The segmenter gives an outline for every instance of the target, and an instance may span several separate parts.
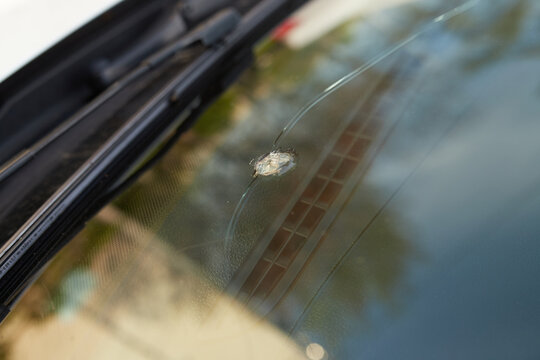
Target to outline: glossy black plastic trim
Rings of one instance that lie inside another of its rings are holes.
[[[248,64],[243,60],[258,40],[301,5],[305,1],[267,0],[259,4],[244,16],[238,27],[223,41],[205,51],[146,104],[132,117],[27,221],[2,249],[0,256],[0,302],[10,308],[20,294],[29,284],[37,272],[83,227],[85,222],[102,206],[111,199],[106,195],[113,193],[108,191],[126,172],[139,157],[168,126],[175,118],[189,107],[195,99],[200,99],[200,107],[206,106],[232,82],[231,74],[236,75]],[[186,122],[183,129],[189,126],[191,122]]]

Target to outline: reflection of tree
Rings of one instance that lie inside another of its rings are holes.
[[[403,282],[408,265],[418,254],[407,239],[410,234],[396,213],[385,210],[379,216],[375,215],[384,201],[374,196],[366,202],[366,198],[354,205],[341,216],[344,225],[340,232],[354,234],[355,237],[346,251],[335,251],[330,248],[332,243],[338,244],[340,240],[339,235],[327,238],[325,250],[334,261],[334,265],[331,271],[323,276],[319,272],[308,269],[304,275],[308,284],[317,279],[309,279],[310,276],[325,280],[315,294],[298,283],[291,296],[297,297],[296,303],[309,307],[296,327],[294,335],[301,338],[307,335],[311,341],[318,341],[331,351],[342,349],[343,342],[351,339],[351,334],[358,337],[358,332],[369,328],[369,318],[365,316],[366,305],[376,303],[380,306],[384,304],[387,311],[393,312],[399,309],[400,302],[397,296],[398,290],[406,286]],[[367,218],[375,219],[366,229],[358,226],[358,219]],[[376,189],[364,187],[361,192],[376,194]],[[309,266],[318,266],[315,258]]]
[[[313,74],[318,60],[324,59],[335,45],[337,43],[343,42],[348,36],[347,26],[340,26],[340,27],[323,37],[318,42],[299,49],[290,49],[281,43],[268,40],[262,43],[257,51],[257,59],[254,67],[248,71],[242,81],[242,84],[249,88],[261,88],[271,90],[273,94],[278,94],[284,92],[293,93],[298,90],[298,87],[304,84],[310,84],[317,79]]]
[[[497,15],[498,21],[488,21],[481,32],[477,30],[463,37],[464,41],[469,42],[476,45],[483,50],[474,54],[469,59],[466,65],[469,70],[474,70],[501,58],[502,55],[508,53],[509,48],[518,45],[520,36],[522,35],[522,28],[526,18],[530,10],[530,4],[525,1],[519,1],[508,5],[502,13]],[[451,23],[450,29],[454,25],[458,32],[463,33],[463,27],[472,27],[477,26],[478,19],[469,13],[455,19],[456,24]],[[490,13],[490,3],[486,1],[478,3],[488,15]]]
[[[414,252],[406,237],[397,215],[386,212],[355,244],[351,238],[363,230],[359,223],[369,223],[385,199],[378,198],[376,189],[361,185],[361,190],[364,196],[362,201],[350,203],[347,211],[338,216],[340,227],[332,229],[332,235],[327,238],[307,263],[299,279],[280,305],[269,316],[285,330],[293,329],[300,339],[305,332],[312,339],[332,349],[339,349],[342,342],[359,330],[355,328],[364,322],[364,304],[369,301],[389,304],[391,309],[400,304],[395,295],[397,289],[401,286],[406,267]],[[380,68],[372,69],[324,99],[308,112],[287,136],[287,144],[291,143],[302,159],[304,167],[308,158],[323,156],[321,144],[329,144],[328,140],[339,126],[359,104],[358,119],[366,119],[370,117],[380,99],[396,86],[400,75],[410,76],[408,65],[411,59],[404,56],[379,64]],[[271,204],[285,204],[293,193],[265,182],[252,197],[240,233],[242,234],[259,219],[273,218],[280,210],[266,211]],[[384,115],[373,115],[374,129],[384,127],[378,121],[384,122]],[[295,176],[299,176],[298,183],[304,180],[305,172],[290,174],[291,182]],[[382,74],[379,69],[395,63],[398,70],[393,68]],[[342,259],[344,248],[351,241],[351,251]],[[299,316],[301,320],[298,324],[292,324]],[[240,243],[246,243],[245,237],[240,237]],[[266,217],[257,213],[268,213]],[[313,284],[321,284],[320,289]],[[326,281],[329,271],[331,277]],[[300,194],[302,189],[294,192]]]

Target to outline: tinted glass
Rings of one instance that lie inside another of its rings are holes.
[[[295,15],[258,48],[256,64],[200,120],[157,165],[88,224],[87,228],[56,257],[0,328],[2,349],[6,358],[102,358],[167,359],[171,358],[402,359],[528,359],[540,357],[540,242],[540,166],[540,36],[540,3],[536,1],[482,1],[454,2],[430,0],[421,2],[391,1],[362,6],[343,1],[313,3]]]

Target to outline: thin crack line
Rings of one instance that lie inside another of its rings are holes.
[[[388,205],[401,190],[431,154],[434,150],[457,124],[460,118],[458,118],[448,126],[448,127],[435,142],[424,156],[416,165],[406,177],[405,177],[397,188],[379,209],[353,242],[350,245],[334,265],[305,307],[300,315],[293,325],[289,332],[289,336],[295,332],[300,323],[333,276],[341,266],[350,253],[362,237]]]

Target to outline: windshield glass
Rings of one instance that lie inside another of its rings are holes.
[[[540,166],[540,120],[540,1],[417,1],[395,0],[378,2],[316,1],[308,4],[258,46],[255,65],[197,121],[161,161],[94,218],[78,236],[65,247],[30,288],[0,329],[0,358],[176,359],[180,358],[387,359],[534,358],[540,356],[540,281],[540,222]]]

